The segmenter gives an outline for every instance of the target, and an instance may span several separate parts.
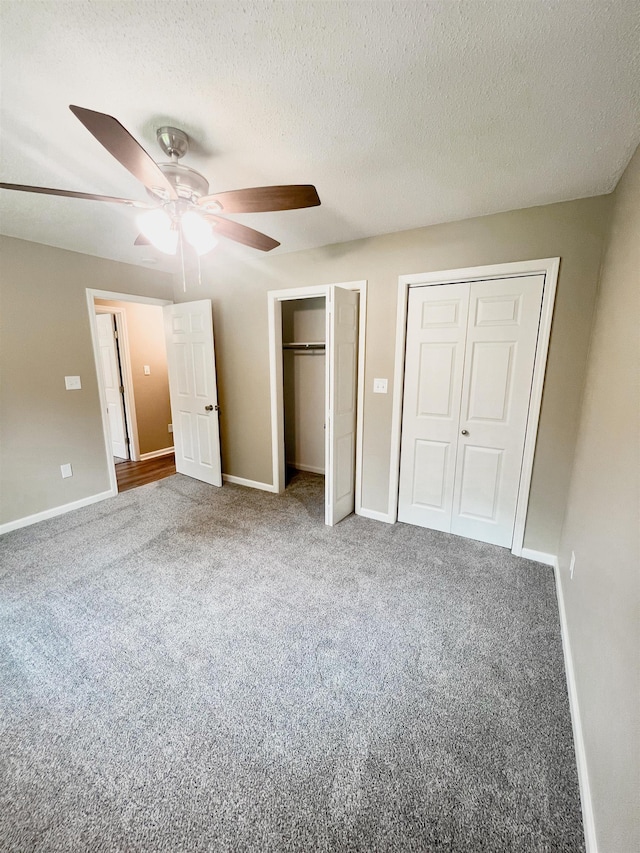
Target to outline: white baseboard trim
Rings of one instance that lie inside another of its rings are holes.
[[[524,558],[540,563],[551,566],[555,568],[557,564],[557,558],[555,555],[523,547],[519,555]]]
[[[116,495],[117,491],[113,490],[109,490],[70,503],[39,512],[29,516],[9,522],[0,525],[0,535],[24,527],[64,514],[69,512],[101,501]]]
[[[313,466],[292,462],[287,462],[286,465],[299,471],[312,473],[324,475],[325,471],[324,467]]]
[[[165,456],[172,454],[175,450],[174,446],[173,446],[155,451],[140,454],[140,461],[144,461],[150,459],[157,458]]]
[[[390,515],[389,513],[385,513],[360,507],[359,509],[356,509],[356,514],[363,517],[391,524],[395,523],[394,519]]]
[[[273,493],[276,493],[277,489],[274,485],[230,475],[224,474],[222,476],[223,482],[234,484],[256,489]]]
[[[586,755],[571,648],[559,567],[556,559],[554,566],[554,572],[560,620],[562,642],[573,734],[581,801],[584,833],[585,833],[586,853],[598,853],[598,850]]]

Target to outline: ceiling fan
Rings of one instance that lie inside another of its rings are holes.
[[[215,247],[219,235],[262,251],[269,251],[281,244],[271,237],[227,218],[224,214],[281,211],[317,206],[321,202],[313,185],[288,185],[250,188],[209,194],[208,179],[193,169],[178,162],[188,151],[189,139],[185,131],[168,126],[157,129],[158,144],[171,161],[157,164],[119,121],[112,116],[70,104],[70,109],[95,138],[136,178],[144,185],[152,203],[115,197],[57,189],[0,182],[0,188],[128,205],[145,211],[136,218],[141,233],[135,241],[136,245],[152,244],[167,254],[175,254],[184,237],[201,256]]]

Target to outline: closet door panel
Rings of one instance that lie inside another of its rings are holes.
[[[543,276],[473,282],[471,286],[465,362],[462,391],[451,532],[499,545],[511,547],[531,388],[544,280]]]
[[[328,291],[327,332],[327,419],[326,442],[325,511],[325,524],[335,525],[355,510],[355,458],[357,407],[357,362],[359,293],[331,285]]]
[[[458,434],[458,427],[470,285],[462,283],[448,285],[411,288],[409,294],[402,431],[398,520],[448,532],[450,531]]]

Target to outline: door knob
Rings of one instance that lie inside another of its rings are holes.
[[[206,412],[207,411],[216,411],[220,410],[218,405],[213,405],[209,404],[204,407]]]
[[[466,436],[467,435],[469,434],[467,430],[465,429],[464,428],[461,432],[461,434]]]

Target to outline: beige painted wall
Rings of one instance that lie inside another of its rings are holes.
[[[165,274],[7,237],[0,237],[0,363],[3,371],[0,392],[0,524],[107,491],[109,480],[86,298],[86,287],[172,299],[171,278]],[[65,391],[64,375],[81,375],[81,391]],[[72,463],[74,476],[63,480],[59,469],[62,463]]]
[[[324,350],[283,350],[285,430],[285,446],[287,463],[299,468],[324,474],[325,466],[325,433],[324,424],[326,403],[325,394],[325,372],[326,360]],[[326,339],[326,307],[324,298],[282,301],[283,342],[320,342]]]
[[[603,239],[611,201],[609,196],[532,208],[271,257],[240,248],[222,247],[206,259],[202,287],[175,281],[175,301],[209,297],[213,300],[221,416],[224,472],[269,484],[272,480],[268,345],[267,294],[269,290],[368,279],[369,285],[365,377],[363,507],[387,513],[389,494],[389,473],[397,288],[398,275],[556,256],[562,259],[524,546],[556,554],[568,488]],[[373,377],[389,378],[389,394],[372,394]]]
[[[171,415],[163,313],[160,306],[128,302],[96,300],[96,304],[122,309],[126,316],[127,333],[133,382],[133,389],[140,453],[144,454],[173,446],[173,436],[168,431]],[[145,376],[144,365],[149,365],[151,373]]]
[[[605,254],[587,370],[580,425],[559,561],[587,759],[599,853],[618,853],[640,849],[640,680],[638,663],[640,644],[640,148],[628,167],[615,192],[611,229]],[[571,550],[576,556],[573,581],[568,574]]]

